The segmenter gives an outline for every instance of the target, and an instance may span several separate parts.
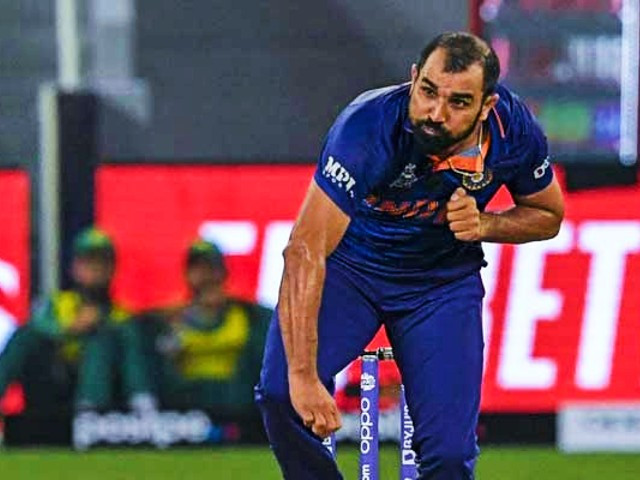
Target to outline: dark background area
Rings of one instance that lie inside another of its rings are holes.
[[[143,96],[118,86],[119,98],[104,98],[99,116],[99,157],[104,160],[179,161],[314,161],[327,128],[340,109],[360,91],[407,80],[410,65],[425,42],[441,30],[468,28],[468,2],[460,0],[446,2],[367,0],[331,0],[319,2],[238,0],[233,2],[218,0],[206,1],[136,0],[132,59],[134,75],[144,86]],[[55,0],[0,0],[0,165],[36,166],[38,155],[38,85],[56,81]],[[87,21],[87,12],[81,12],[83,23],[84,70],[91,69],[91,48],[97,41]],[[92,90],[91,78],[86,81],[86,90]]]
[[[115,109],[104,117],[101,157],[110,159],[260,161],[314,161],[326,130],[344,105],[363,90],[405,81],[411,64],[424,44],[441,29],[466,29],[468,16],[467,3],[461,0],[434,3],[417,0],[394,2],[382,0],[334,0],[319,2],[299,2],[291,0],[183,2],[178,9],[172,0],[138,0],[136,75],[147,83],[152,101],[149,123],[127,124]]]

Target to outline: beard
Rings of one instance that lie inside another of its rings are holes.
[[[433,122],[427,119],[418,121],[413,124],[413,135],[415,140],[423,154],[428,155],[439,155],[445,152],[453,146],[466,138],[474,132],[479,121],[482,110],[480,109],[470,126],[458,135],[454,135],[441,124],[443,123]],[[433,130],[435,134],[429,134],[424,131],[422,127],[427,127]]]

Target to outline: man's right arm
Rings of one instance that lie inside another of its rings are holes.
[[[317,370],[317,319],[325,276],[325,261],[341,240],[349,224],[350,219],[313,180],[310,187],[284,253],[285,267],[280,289],[278,313],[287,360],[291,400],[293,405],[305,424],[322,438],[340,427],[340,417],[332,397],[320,382]]]

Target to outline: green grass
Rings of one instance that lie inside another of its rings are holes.
[[[83,453],[61,450],[0,450],[0,478],[14,480],[147,480],[187,480],[191,479],[232,480],[257,479],[263,480],[280,479],[277,467],[267,448],[235,448],[155,451],[151,450],[99,450]],[[607,454],[589,455],[563,455],[550,448],[485,448],[478,463],[477,478],[481,480],[628,480],[640,478],[640,455]],[[398,479],[398,450],[386,445],[381,450],[381,480]],[[339,450],[339,462],[347,480],[357,479],[357,452],[355,448],[344,447]]]

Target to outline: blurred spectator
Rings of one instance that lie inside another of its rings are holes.
[[[150,333],[149,339],[153,352],[155,376],[161,405],[165,408],[196,408],[237,413],[253,409],[253,386],[257,383],[266,333],[272,311],[256,304],[228,297],[224,289],[227,272],[221,252],[214,244],[197,239],[189,248],[186,256],[185,275],[191,298],[187,305],[165,311],[160,315],[156,312],[155,321],[143,322]]]
[[[115,251],[111,239],[104,233],[92,227],[80,233],[74,241],[71,274],[74,285],[71,290],[54,292],[36,307],[29,322],[16,330],[0,357],[0,397],[12,380],[23,380],[27,401],[27,408],[49,410],[61,407],[60,402],[72,401],[77,410],[93,409],[100,410],[114,407],[118,385],[116,376],[122,380],[120,393],[127,397],[131,406],[140,409],[153,408],[153,398],[149,394],[149,379],[142,358],[137,327],[123,309],[113,303],[110,297],[110,286],[115,267]]]

